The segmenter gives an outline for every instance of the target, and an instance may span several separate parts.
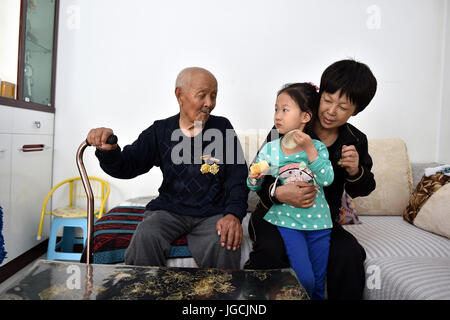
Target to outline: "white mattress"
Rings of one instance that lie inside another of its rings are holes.
[[[421,300],[450,299],[450,239],[425,231],[403,220],[402,216],[359,216],[362,225],[345,225],[344,228],[353,234],[366,251],[367,257],[365,262],[366,276],[366,286],[364,292],[364,299],[387,300]]]
[[[364,299],[369,300],[450,300],[450,258],[412,257],[378,257],[365,260],[366,278],[366,286],[364,292]]]
[[[450,257],[450,239],[421,229],[403,220],[402,216],[358,216],[362,224],[354,225],[345,225],[344,228],[355,236],[360,244],[364,247],[367,255],[367,259],[379,257]]]
[[[252,249],[252,242],[249,236],[248,231],[248,226],[250,215],[250,213],[247,213],[242,222],[243,232],[243,239],[241,247],[241,258],[240,265],[243,270],[244,265],[248,259],[250,252]],[[166,264],[169,267],[191,267],[196,268],[198,266],[192,257],[190,258],[175,258],[167,259]],[[129,199],[119,203],[118,206],[146,206],[149,201],[156,197],[152,196],[145,196]]]

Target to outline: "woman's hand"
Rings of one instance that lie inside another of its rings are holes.
[[[221,239],[220,240],[222,248],[226,245],[227,249],[235,251],[241,246],[243,235],[243,231],[242,226],[238,218],[232,214],[227,214],[216,223],[216,230]]]
[[[99,128],[91,129],[89,133],[88,132],[87,140],[91,145],[102,151],[108,151],[113,150],[117,148],[117,144],[112,145],[108,144],[106,144],[106,141],[109,136],[113,134],[113,130],[109,128],[106,128],[103,127]]]
[[[316,196],[317,192],[316,188],[310,183],[303,181],[299,181],[292,184],[278,186],[275,191],[275,196],[277,200],[283,203],[299,208],[308,208],[314,205],[314,200]]]
[[[346,146],[345,144],[342,148],[342,150],[340,162],[340,166],[346,169],[347,173],[351,176],[355,176],[359,171],[359,155],[354,145]]]

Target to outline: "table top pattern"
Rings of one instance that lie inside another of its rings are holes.
[[[143,299],[150,300],[305,300],[309,298],[304,288],[298,281],[292,269],[257,270],[233,270],[159,267],[143,267],[123,265],[107,265],[93,264],[89,265],[73,262],[38,260],[25,276],[0,294],[0,300],[139,300]]]

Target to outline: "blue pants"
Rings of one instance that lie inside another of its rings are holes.
[[[308,231],[304,231],[281,227],[278,227],[285,244],[286,250],[291,266],[295,271],[300,282],[313,300],[324,300],[325,280],[329,251],[331,229]]]

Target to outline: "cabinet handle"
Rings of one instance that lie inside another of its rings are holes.
[[[38,130],[41,126],[41,122],[39,121],[34,121],[34,123],[37,129],[38,127]]]
[[[50,147],[43,144],[34,144],[32,145],[24,145],[20,148],[17,150],[24,152],[35,152],[42,151],[48,149],[50,149]]]
[[[6,149],[0,149],[0,154],[2,152],[6,152]]]

